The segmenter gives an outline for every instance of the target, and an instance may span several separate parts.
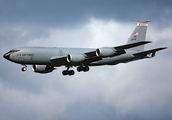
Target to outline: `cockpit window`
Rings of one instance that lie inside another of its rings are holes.
[[[14,53],[19,51],[21,50],[10,50],[9,53]]]

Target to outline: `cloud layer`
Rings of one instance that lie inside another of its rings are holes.
[[[1,0],[0,10],[1,18],[0,22],[9,24],[10,23],[21,25],[22,24],[34,25],[34,26],[59,27],[68,26],[72,27],[76,25],[81,23],[91,16],[93,16],[100,19],[113,19],[124,22],[135,19],[148,20],[156,21],[156,23],[158,22],[161,26],[165,26],[163,22],[169,23],[172,18],[171,13],[171,6],[172,2],[168,0],[159,1],[153,0],[152,1],[148,0],[140,1],[136,0],[130,1],[125,0],[115,1],[98,0],[90,1],[77,0],[69,1],[71,0],[65,1],[61,0],[55,1],[57,0],[51,0],[51,2],[50,2],[46,0],[29,1],[17,0],[13,1],[7,0]]]

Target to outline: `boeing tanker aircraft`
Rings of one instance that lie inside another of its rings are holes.
[[[76,71],[72,70],[68,70],[73,67],[77,67],[77,71],[80,72],[82,71],[85,72],[89,71],[89,66],[111,65],[115,65],[121,63],[126,63],[137,60],[154,57],[156,52],[167,48],[163,47],[144,51],[144,45],[148,43],[150,43],[150,41],[145,41],[146,34],[148,23],[149,21],[139,21],[139,22],[132,33],[128,40],[126,44],[124,45],[113,47],[104,47],[95,49],[85,48],[72,48],[50,47],[19,47],[11,50],[5,54],[4,53],[4,58],[5,58],[10,61],[16,63],[23,65],[22,69],[20,70],[24,71],[28,70],[26,65],[32,65],[32,68],[34,72],[41,73],[47,73],[51,72],[57,68],[54,67],[66,66],[67,69],[63,71],[62,72],[63,75],[74,75]]]

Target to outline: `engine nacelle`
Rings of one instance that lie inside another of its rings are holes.
[[[51,66],[43,65],[33,65],[32,68],[33,71],[39,73],[47,73],[52,72],[55,68]]]
[[[116,53],[114,48],[110,47],[105,47],[101,48],[97,48],[96,51],[96,55],[99,57],[110,57],[114,55]]]
[[[82,54],[68,54],[67,57],[67,62],[72,63],[79,63],[84,61],[85,60],[85,56]]]

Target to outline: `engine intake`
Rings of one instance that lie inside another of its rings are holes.
[[[97,48],[96,51],[96,55],[99,57],[109,57],[113,56],[116,52],[114,48],[110,47],[105,47],[101,48]]]
[[[72,63],[79,63],[84,61],[85,60],[85,56],[82,54],[68,54],[67,57],[67,62]]]
[[[55,68],[53,66],[43,65],[33,65],[32,68],[33,71],[39,73],[47,73],[52,72]]]

